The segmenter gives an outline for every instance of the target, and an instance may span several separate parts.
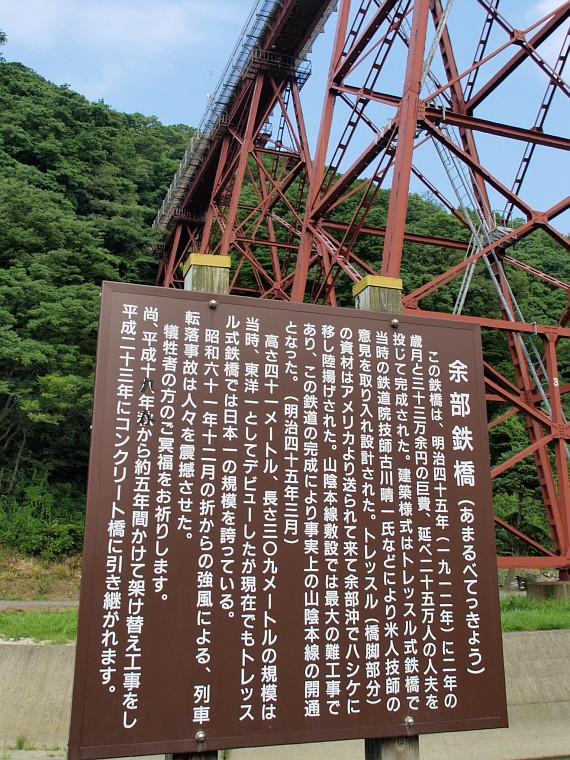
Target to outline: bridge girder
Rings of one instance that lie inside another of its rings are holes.
[[[508,378],[487,360],[487,395],[493,411],[491,428],[517,413],[525,420],[529,443],[491,474],[497,478],[523,460],[533,461],[551,535],[548,547],[502,519],[496,521],[530,554],[498,557],[501,567],[555,567],[566,578],[570,567],[570,489],[568,471],[569,426],[564,415],[567,367],[559,367],[559,348],[570,335],[567,327],[568,299],[551,325],[519,312],[512,284],[513,273],[522,271],[568,296],[570,284],[535,265],[516,260],[516,243],[545,232],[566,258],[570,242],[556,225],[570,207],[570,198],[561,190],[570,144],[566,119],[557,117],[568,104],[570,89],[562,76],[569,49],[570,1],[521,28],[514,1],[471,0],[457,9],[439,0],[387,0],[382,3],[340,1],[315,151],[309,147],[297,57],[331,3],[301,3],[312,19],[299,24],[299,4],[278,2],[280,17],[268,36],[262,36],[256,60],[239,84],[211,146],[184,193],[178,211],[170,218],[157,281],[167,287],[182,285],[181,265],[191,251],[232,256],[232,292],[269,298],[336,305],[347,284],[371,273],[400,278],[416,256],[440,264],[440,272],[425,283],[405,282],[404,312],[430,311],[434,295],[447,294],[484,267],[497,295],[496,315],[437,312],[448,319],[467,319],[504,335],[513,364]],[[463,226],[464,234],[421,233],[413,227],[409,206],[410,191],[423,188]],[[551,155],[548,202],[537,211],[531,167]],[[530,79],[539,95],[532,112],[527,106],[530,95],[520,89]],[[467,58],[465,37],[476,30],[474,52]],[[551,60],[544,51],[556,39],[560,49]],[[471,22],[466,30],[453,13],[460,9]],[[436,171],[425,157],[428,147],[440,163]],[[287,51],[275,42],[287,27]],[[505,170],[503,156],[515,156]]]

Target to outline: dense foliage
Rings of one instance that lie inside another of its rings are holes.
[[[0,539],[27,552],[49,556],[78,550],[81,544],[100,282],[106,279],[153,283],[157,263],[151,252],[153,218],[190,136],[188,126],[164,126],[152,118],[115,112],[101,102],[92,103],[65,87],[54,86],[20,64],[1,62],[0,71]]]
[[[22,65],[0,60],[0,541],[46,558],[77,551],[81,546],[100,284],[105,279],[153,283],[157,263],[151,252],[153,218],[190,136],[190,128],[182,125],[167,127],[152,118],[115,112],[101,102],[91,103],[67,88],[52,85]],[[531,455],[494,481],[496,513],[547,546],[551,540]],[[526,319],[555,325],[567,299],[565,291],[517,269],[510,273],[514,294]],[[463,258],[461,251],[406,242],[401,273],[407,291],[418,287]],[[467,239],[462,225],[431,198],[411,195],[406,226],[410,232]],[[570,258],[544,233],[536,233],[511,251],[517,258],[565,281],[570,281]],[[524,420],[517,414],[491,430],[492,465],[498,465],[529,445]],[[499,301],[483,267],[474,277],[464,309],[472,314],[499,316]],[[514,380],[509,348],[504,334],[494,329],[484,333],[485,354],[508,380]],[[370,236],[356,243],[355,254],[374,265],[381,259],[383,240]],[[423,308],[450,311],[457,292],[457,282],[425,300]],[[388,191],[380,191],[367,223],[380,226],[385,223],[389,198]],[[349,221],[357,212],[358,192],[334,211],[336,221]],[[558,347],[562,383],[568,380],[569,352],[567,340]],[[500,552],[517,554],[522,549],[510,535],[498,534]],[[342,305],[352,305],[350,281],[338,298]],[[497,404],[490,414],[496,418],[506,410]],[[275,211],[284,219],[289,212],[285,205]]]

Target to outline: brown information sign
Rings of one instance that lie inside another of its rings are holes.
[[[107,283],[103,293],[70,756],[84,759],[485,728],[507,725],[480,343],[477,327],[405,315],[392,327],[393,315],[230,297]]]

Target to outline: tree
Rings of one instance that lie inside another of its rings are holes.
[[[530,455],[495,478],[493,485],[495,514],[542,545],[552,550],[551,536],[543,505],[533,457]],[[489,431],[493,467],[505,461],[530,445],[523,418],[519,415],[513,415]],[[512,534],[500,530],[497,535],[498,550],[500,554],[515,555],[533,553],[522,541]]]
[[[155,263],[150,252],[155,235],[150,224],[187,142],[190,129],[184,126],[164,127],[156,119],[119,113],[98,102],[93,104],[67,88],[52,85],[19,63],[0,63],[0,538],[45,555],[76,549],[84,505],[100,285],[106,279],[153,283]]]

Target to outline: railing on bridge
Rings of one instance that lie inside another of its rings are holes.
[[[197,168],[205,158],[215,136],[219,134],[220,127],[228,126],[224,116],[240,83],[249,75],[263,66],[283,68],[287,67],[289,71],[295,71],[300,87],[306,82],[311,72],[310,64],[305,57],[317,35],[321,32],[328,17],[336,6],[336,0],[330,3],[310,38],[304,47],[300,57],[296,58],[263,50],[258,46],[268,26],[283,4],[280,0],[258,0],[248,18],[226,66],[214,91],[208,95],[209,103],[198,127],[193,136],[153,223],[154,227],[160,226],[167,227],[176,209],[180,204],[185,191]]]

